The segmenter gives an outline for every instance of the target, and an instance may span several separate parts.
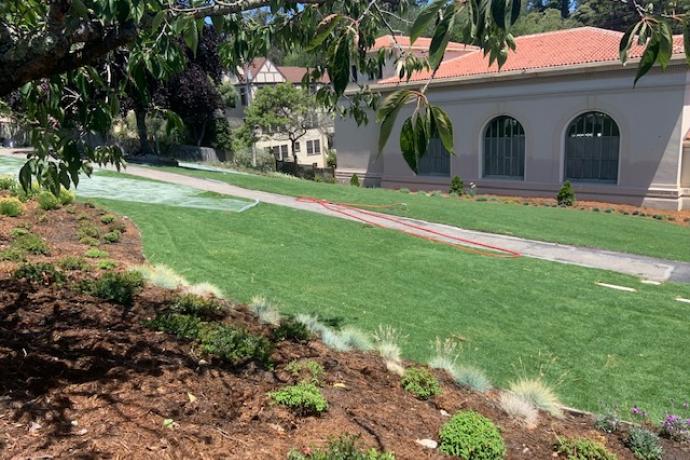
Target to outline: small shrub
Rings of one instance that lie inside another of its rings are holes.
[[[113,244],[119,242],[121,238],[121,233],[118,231],[111,231],[109,232],[108,232],[103,235],[103,239],[106,243],[111,244]]]
[[[401,379],[401,384],[404,390],[409,392],[420,399],[425,400],[437,395],[441,394],[441,388],[438,381],[427,368],[408,368]]]
[[[217,356],[233,365],[238,366],[250,361],[257,361],[267,366],[270,362],[270,357],[272,350],[270,342],[263,337],[253,335],[243,329],[225,325],[217,325],[204,331],[201,338],[202,351]]]
[[[538,419],[538,411],[531,403],[518,396],[508,392],[501,392],[499,402],[501,407],[510,417],[518,419],[525,423],[529,427],[535,427]]]
[[[289,340],[299,342],[305,342],[311,339],[312,335],[306,325],[293,318],[289,318],[281,320],[280,325],[273,331],[273,339],[276,341],[280,341]]]
[[[11,176],[7,175],[0,175],[0,190],[3,191],[11,191],[15,189],[18,185],[18,184],[15,178]]]
[[[261,296],[254,296],[250,301],[249,308],[259,319],[260,323],[276,326],[280,326],[280,314],[266,298]]]
[[[135,294],[143,287],[143,278],[138,272],[125,272],[121,273],[113,272],[109,272],[94,281],[89,281],[85,287],[86,291],[95,297],[106,300],[128,307],[132,305]]]
[[[115,221],[108,226],[109,231],[117,231],[121,233],[126,233],[127,227],[124,222],[119,221]]]
[[[610,452],[601,444],[595,441],[585,438],[558,438],[555,448],[557,453],[565,455],[567,460],[616,460],[617,456]]]
[[[23,215],[23,205],[21,201],[15,198],[9,197],[11,198],[0,198],[0,215],[11,217],[17,217]]]
[[[99,270],[107,271],[115,269],[117,267],[117,263],[114,261],[110,259],[100,259],[102,260],[98,261],[97,266]]]
[[[90,265],[86,262],[84,258],[80,257],[72,256],[66,256],[59,261],[58,264],[63,270],[72,271],[88,271],[91,269]]]
[[[440,441],[439,450],[443,453],[466,460],[499,460],[505,457],[506,451],[504,443],[499,430],[490,420],[473,411],[463,411],[456,414],[441,427],[439,434]]]
[[[22,227],[17,227],[12,229],[10,233],[10,237],[14,239],[19,238],[23,236],[27,235],[31,232],[27,229]]]
[[[47,263],[24,263],[13,272],[13,279],[23,279],[33,283],[48,285],[56,283],[62,283],[66,280],[64,276],[53,264]]]
[[[565,181],[557,194],[556,199],[559,206],[569,207],[574,205],[576,200],[575,194],[574,190],[570,181]]]
[[[146,327],[153,329],[169,333],[181,339],[198,339],[202,328],[202,322],[200,318],[191,315],[172,313],[167,313],[158,316],[153,320],[145,322]]]
[[[79,243],[89,246],[93,247],[97,247],[100,243],[100,240],[91,237],[85,236],[84,236],[79,239]]]
[[[634,427],[630,429],[626,443],[628,447],[633,453],[638,460],[661,460],[663,456],[663,450],[659,438],[653,433],[643,428],[638,427]]]
[[[472,366],[457,366],[452,369],[450,373],[455,383],[460,386],[469,388],[475,391],[482,392],[486,392],[492,389],[492,385],[490,380],[482,370]]]
[[[115,216],[111,214],[106,214],[100,217],[101,224],[102,223],[108,225],[114,222],[115,220]]]
[[[350,179],[350,185],[353,186],[358,187],[360,186],[360,182],[359,178],[357,174],[353,174]]]
[[[206,318],[216,318],[223,315],[225,308],[224,304],[217,300],[205,298],[192,294],[183,294],[176,297],[170,307],[171,310],[177,313],[189,314]]]
[[[524,378],[516,382],[510,384],[510,391],[528,401],[535,407],[545,411],[556,417],[562,416],[561,407],[562,405],[552,389],[547,386],[541,379],[528,379]]]
[[[405,188],[403,187],[404,188],[399,188],[398,191],[402,193],[410,193],[410,189],[409,188]]]
[[[316,361],[311,360],[301,361],[293,360],[284,369],[302,382],[306,383],[310,383],[318,386],[322,384],[322,381],[325,375],[325,371],[322,365]]]
[[[101,258],[105,258],[109,256],[109,252],[101,250],[97,248],[91,248],[85,252],[85,257],[90,258],[98,259]]]
[[[690,440],[690,419],[686,419],[674,414],[667,414],[663,420],[660,429],[660,436],[679,442]]]
[[[25,261],[26,257],[26,252],[22,250],[15,247],[11,247],[4,250],[0,250],[0,261],[7,261],[18,262]]]
[[[619,417],[614,411],[608,411],[605,413],[597,416],[594,425],[596,429],[602,432],[611,434],[617,432],[620,428],[621,421]]]
[[[294,450],[288,453],[288,460],[395,460],[395,456],[387,452],[380,452],[372,448],[367,451],[359,449],[356,444],[357,438],[356,436],[345,435],[330,441],[325,449],[310,449],[305,453]]]
[[[61,187],[58,195],[57,198],[60,204],[60,205],[65,206],[73,203],[75,199],[75,195],[74,192],[72,192],[66,189]]]
[[[86,237],[96,239],[100,238],[100,232],[98,228],[94,225],[89,223],[83,223],[78,230],[78,236],[80,239]]]
[[[37,198],[38,203],[40,208],[46,211],[54,210],[60,208],[60,203],[57,197],[49,191],[45,190],[40,192]]]
[[[12,246],[17,249],[35,255],[49,255],[50,251],[45,241],[38,235],[31,233],[26,233],[14,239]]]
[[[460,177],[456,175],[452,178],[448,193],[451,195],[455,195],[459,196],[463,195],[465,187],[464,182]]]
[[[284,387],[283,389],[269,393],[269,397],[276,403],[292,409],[302,415],[320,414],[328,409],[328,402],[322,394],[318,387],[310,383],[299,383],[295,385]]]

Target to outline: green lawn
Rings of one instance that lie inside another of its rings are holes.
[[[176,168],[159,168],[164,170],[197,177],[210,178],[243,187],[295,196],[307,196],[341,202],[364,204],[387,204],[401,202],[407,203],[406,208],[392,208],[385,212],[478,230],[518,236],[532,239],[606,249],[677,260],[690,261],[690,228],[646,218],[559,208],[528,206],[491,201],[480,201],[453,199],[438,196],[430,197],[423,194],[407,194],[396,191],[380,189],[369,189],[286,178],[256,175],[227,174]]]
[[[403,347],[406,357],[422,361],[429,358],[431,341],[436,337],[464,336],[463,361],[482,367],[499,386],[520,375],[523,364],[530,374],[542,365],[549,380],[565,379],[557,389],[567,404],[596,411],[602,403],[630,405],[638,404],[659,416],[671,401],[690,397],[690,374],[688,322],[690,307],[673,299],[679,295],[690,297],[690,286],[670,284],[659,286],[643,285],[632,277],[526,258],[500,259],[476,255],[395,232],[333,218],[264,204],[241,214],[101,200],[102,204],[133,219],[142,231],[145,255],[151,262],[168,264],[193,282],[210,281],[221,287],[228,296],[245,302],[257,293],[275,300],[286,313],[311,312],[370,330],[383,323],[400,328],[409,336]],[[593,285],[597,280],[639,288],[637,293],[620,292]]]

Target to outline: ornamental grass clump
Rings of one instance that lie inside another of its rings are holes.
[[[439,451],[448,455],[460,458],[464,460],[500,460],[505,458],[506,448],[499,429],[487,418],[474,411],[462,411],[457,413],[441,427],[439,434]]]
[[[263,296],[254,296],[250,301],[248,309],[256,315],[261,323],[275,326],[279,326],[281,318],[277,309]]]
[[[302,382],[294,385],[284,387],[280,390],[267,394],[276,403],[289,408],[301,415],[317,415],[325,412],[328,408],[328,403],[318,387],[311,383]]]
[[[428,363],[430,367],[437,369],[441,369],[451,373],[455,367],[458,359],[459,353],[457,349],[457,342],[449,338],[442,340],[438,336],[433,343],[434,354]]]
[[[411,393],[419,399],[424,400],[428,399],[434,396],[440,395],[442,391],[441,387],[438,381],[429,370],[425,368],[418,367],[407,369],[401,379],[401,385],[404,390]]]
[[[40,208],[47,211],[54,210],[60,208],[60,202],[56,196],[50,191],[45,190],[41,192],[37,197],[37,201]]]
[[[555,451],[559,454],[565,455],[567,460],[617,460],[617,456],[607,450],[605,446],[600,443],[590,439],[584,438],[561,438],[559,437],[555,446]]]
[[[188,293],[203,297],[213,297],[221,299],[224,298],[223,293],[220,288],[209,282],[203,282],[187,286],[183,286],[183,290]]]
[[[532,428],[537,425],[539,413],[537,409],[532,404],[521,397],[509,392],[501,392],[499,402],[501,408],[505,412],[512,418],[517,419],[524,423],[528,428]]]
[[[406,337],[398,330],[390,326],[379,325],[377,329],[372,335],[374,344],[374,348],[384,360],[387,370],[400,376],[404,375],[404,368],[402,364],[400,344]]]
[[[561,417],[563,413],[561,409],[562,405],[559,399],[550,387],[544,383],[541,379],[533,379],[523,378],[510,384],[509,390],[514,394],[521,397],[530,403],[536,408],[547,412],[556,417]]]
[[[472,366],[456,366],[451,370],[450,374],[456,385],[467,388],[482,393],[486,392],[492,389],[492,385],[490,380],[482,370]]]
[[[356,350],[365,351],[372,349],[372,343],[370,337],[363,331],[351,326],[347,326],[336,332],[339,335],[341,347],[344,349],[342,351]]]
[[[166,289],[176,289],[189,284],[186,279],[167,266],[162,264],[151,265],[145,264],[147,265],[139,265],[132,267],[132,271],[135,271],[141,274],[146,281],[151,284]]]

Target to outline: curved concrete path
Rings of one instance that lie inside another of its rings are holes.
[[[215,180],[197,178],[128,164],[125,172],[132,175],[186,186],[206,191],[210,191],[264,202],[355,221],[364,219],[382,227],[405,232],[442,242],[457,244],[455,240],[430,232],[440,232],[457,238],[468,239],[484,244],[496,246],[520,253],[524,256],[557,262],[607,270],[635,276],[648,280],[661,282],[668,281],[690,283],[690,263],[679,262],[610,251],[530,240],[509,236],[475,231],[413,219],[394,217],[412,224],[419,228],[414,229],[394,221],[386,214],[359,211],[352,208],[346,208],[347,215],[328,208],[318,203],[301,201],[295,197],[255,190],[246,189]]]

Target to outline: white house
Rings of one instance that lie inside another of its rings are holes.
[[[402,111],[388,143],[380,156],[377,151],[378,126],[374,123],[359,127],[350,119],[337,119],[335,141],[338,152],[338,179],[347,181],[355,172],[368,185],[417,189],[446,189],[453,175],[475,183],[479,192],[518,195],[553,196],[565,180],[571,181],[579,198],[626,203],[677,210],[690,208],[690,144],[686,145],[690,128],[690,72],[683,53],[682,37],[674,37],[674,54],[669,68],[664,72],[655,68],[634,87],[633,82],[643,47],[633,47],[627,67],[620,64],[618,49],[621,33],[590,27],[524,36],[516,39],[517,47],[500,70],[477,50],[446,58],[429,87],[429,99],[446,110],[453,121],[456,156],[449,156],[438,142],[433,141],[421,161],[418,175],[408,168],[401,155],[398,141],[401,123],[407,115]],[[418,88],[428,81],[429,73],[418,73],[408,83],[392,75],[384,75],[370,86],[384,93],[401,88]]]
[[[245,108],[250,105],[257,91],[264,86],[288,82],[299,86],[308,69],[302,67],[276,66],[268,58],[256,58],[249,65],[238,69],[237,75],[225,77],[236,87],[238,98],[234,108],[226,108],[226,117],[239,121],[243,119]],[[326,167],[326,155],[333,143],[333,119],[322,111],[317,111],[313,120],[306,132],[295,144],[295,153],[299,164],[315,164],[319,167]],[[264,133],[254,147],[261,149],[269,149],[279,159],[285,161],[293,161],[293,151],[289,140],[286,135],[279,132],[273,133]],[[322,79],[321,84],[329,84],[328,79]]]

